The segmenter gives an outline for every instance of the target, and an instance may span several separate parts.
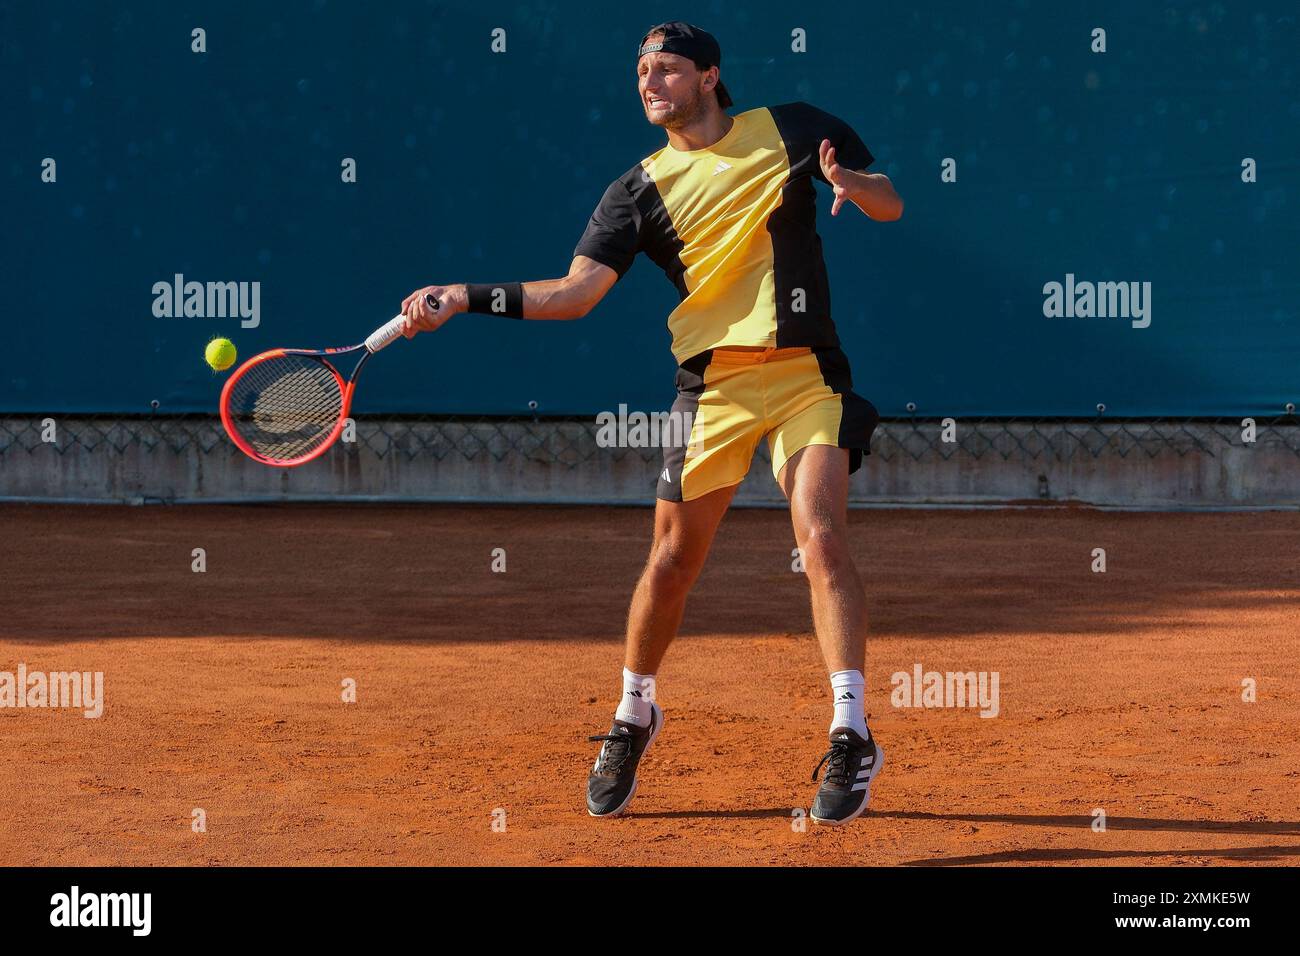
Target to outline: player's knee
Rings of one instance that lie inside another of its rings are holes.
[[[655,542],[646,571],[656,589],[672,592],[685,590],[689,588],[698,573],[701,562],[692,549],[682,542],[669,538],[663,538]]]
[[[806,572],[813,575],[832,575],[852,570],[853,564],[844,534],[837,529],[819,526],[807,530],[802,537],[800,546]]]

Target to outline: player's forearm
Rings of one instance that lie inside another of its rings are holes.
[[[567,278],[525,282],[521,283],[523,308],[522,318],[532,320],[564,320],[580,318],[591,308],[584,293]],[[455,314],[471,311],[467,284],[460,284],[449,288],[445,300]],[[507,284],[487,285],[489,290],[501,290],[499,294],[488,296],[486,307],[472,311],[491,315],[494,310],[493,303],[497,303],[496,310],[505,314],[506,290]]]
[[[873,220],[882,221],[894,221],[901,217],[903,210],[903,203],[886,175],[853,171],[849,171],[850,181],[848,198]]]
[[[559,279],[543,280],[523,283],[524,318],[532,320],[563,320],[576,319],[586,315],[590,308],[583,291],[569,276]]]

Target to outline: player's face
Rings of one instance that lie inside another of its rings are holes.
[[[706,73],[698,70],[693,61],[677,54],[658,52],[644,55],[637,63],[638,88],[647,119],[651,124],[671,129],[688,125],[704,112],[704,96],[702,87]]]

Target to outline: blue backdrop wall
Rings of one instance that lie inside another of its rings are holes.
[[[213,411],[222,380],[202,363],[203,344],[218,333],[232,337],[244,357],[266,347],[350,344],[396,311],[402,296],[423,283],[541,278],[563,274],[593,206],[608,183],[664,141],[644,120],[634,91],[634,45],[652,20],[683,16],[715,32],[724,47],[723,73],[738,108],[808,100],[853,124],[907,202],[902,221],[878,225],[851,209],[831,220],[829,193],[818,187],[836,316],[860,391],[891,416],[913,401],[921,415],[1089,415],[1100,401],[1115,415],[1266,415],[1297,399],[1300,356],[1297,189],[1300,184],[1299,32],[1295,2],[1092,4],[924,2],[865,6],[677,1],[666,5],[541,2],[15,3],[1,2],[5,331],[16,344],[0,372],[0,411],[38,411]],[[522,413],[535,400],[542,414],[665,408],[673,396],[666,319],[676,294],[660,272],[643,259],[588,318],[572,323],[529,323],[468,316],[372,361],[358,398],[358,412]],[[1150,327],[1119,319],[1045,317],[1043,285],[1072,275],[1088,281],[1151,282]],[[153,287],[180,273],[189,281],[260,282],[260,325],[244,329],[236,318],[156,318]],[[356,159],[357,182],[341,181],[343,158]],[[193,28],[206,30],[206,53],[191,52]],[[956,160],[957,182],[940,181],[945,158]],[[1242,182],[1243,159],[1255,160],[1258,182]],[[506,52],[492,52],[493,29],[505,29]],[[44,159],[56,160],[56,182],[41,181]],[[1106,52],[1091,51],[1096,27],[1106,30]],[[791,50],[795,30],[806,31],[806,53]]]

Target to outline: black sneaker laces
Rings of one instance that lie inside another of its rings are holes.
[[[824,781],[837,786],[847,786],[849,782],[848,775],[848,760],[850,745],[849,741],[833,741],[828,751],[821,759],[812,774],[812,780],[816,781],[821,767],[829,761]]]
[[[631,752],[631,734],[605,734],[591,736],[587,739],[591,742],[601,741],[605,743],[600,754],[598,772],[617,774]]]

